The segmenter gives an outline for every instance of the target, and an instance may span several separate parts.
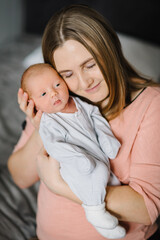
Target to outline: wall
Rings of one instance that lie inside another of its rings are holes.
[[[47,23],[49,19],[54,13],[65,5],[81,3],[86,4],[92,7],[98,11],[108,19],[116,31],[150,42],[160,45],[160,34],[158,34],[159,18],[160,0],[25,0],[26,6],[25,10],[26,12],[26,21],[25,28],[27,33],[33,33],[42,34]]]
[[[23,32],[24,26],[24,1],[22,0],[0,0],[0,45],[3,46],[3,44],[7,41],[9,41],[15,38]]]

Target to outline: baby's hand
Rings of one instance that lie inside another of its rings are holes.
[[[42,114],[42,111],[38,110],[40,111],[35,111],[35,107],[34,103],[32,99],[29,100],[28,95],[26,92],[22,92],[24,91],[20,88],[18,92],[18,101],[20,108],[30,119],[32,123],[35,128],[39,129],[39,126]]]

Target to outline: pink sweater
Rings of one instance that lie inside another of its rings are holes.
[[[160,212],[160,139],[160,89],[149,87],[143,91],[137,99],[124,109],[123,114],[110,122],[111,127],[113,132],[120,142],[121,142],[122,146],[116,159],[111,160],[111,167],[113,171],[118,177],[122,183],[130,185],[134,190],[138,192],[144,197],[145,203],[153,225],[149,226],[133,223],[121,223],[127,228],[127,234],[124,240],[145,240],[154,233],[157,228],[155,222]],[[96,230],[88,223],[85,217],[84,212],[81,206],[70,201],[62,197],[56,195],[50,192],[42,182],[41,182],[38,197],[37,228],[37,234],[40,240],[102,240],[106,239],[98,234]],[[33,128],[29,122],[28,123],[16,148],[17,149],[25,143],[32,132]]]

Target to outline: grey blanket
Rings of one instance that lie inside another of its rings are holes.
[[[0,170],[0,240],[26,240],[36,235],[36,207],[36,198],[37,194],[38,184],[31,187],[27,189],[19,189],[14,183],[6,167],[2,167]]]
[[[41,38],[36,36],[24,35],[11,42],[7,42],[2,46],[0,46],[0,240],[26,240],[36,235],[36,206],[38,183],[30,188],[28,189],[19,189],[14,183],[8,171],[7,166],[8,158],[20,136],[22,129],[21,125],[25,117],[25,115],[21,112],[17,103],[17,91],[20,85],[20,79],[24,69],[22,62],[25,57],[38,46],[40,45]]]

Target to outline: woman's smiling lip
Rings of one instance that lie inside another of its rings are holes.
[[[90,93],[91,91],[91,93],[95,91],[96,91],[99,86],[101,82],[100,81],[97,85],[91,88],[86,90],[87,93]]]

